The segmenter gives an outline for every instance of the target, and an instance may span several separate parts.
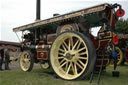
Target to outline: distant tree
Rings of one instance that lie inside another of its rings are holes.
[[[116,23],[115,28],[115,32],[118,33],[124,34],[128,34],[128,19],[125,20],[121,18],[122,19],[119,19]]]
[[[123,35],[128,34],[128,19],[125,19],[127,20],[120,18],[122,19],[119,19],[116,23],[115,28],[115,32],[118,34],[125,34]],[[126,48],[127,46],[127,41],[123,40],[120,40],[118,45],[119,47],[119,48],[123,49],[121,48]],[[124,53],[124,50],[123,51]]]

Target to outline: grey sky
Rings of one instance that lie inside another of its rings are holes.
[[[36,0],[2,0],[1,2],[0,0],[1,5],[0,12],[0,18],[1,22],[0,27],[0,40],[13,41],[18,41],[17,37],[16,36],[14,32],[13,34],[12,28],[16,27],[30,23],[35,22],[36,6]],[[52,17],[53,14],[56,13],[64,14],[65,13],[77,10],[91,6],[103,3],[118,3],[122,5],[125,10],[126,13],[124,17],[125,19],[128,18],[128,5],[127,7],[128,1],[126,0],[41,0],[42,3],[40,4],[42,5],[41,10],[41,19],[44,19]]]

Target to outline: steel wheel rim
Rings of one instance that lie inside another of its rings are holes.
[[[23,52],[20,57],[20,66],[23,71],[27,71],[29,69],[30,65],[30,57],[29,53],[25,52]]]
[[[61,77],[65,79],[75,79],[79,77],[79,76],[83,74],[88,64],[88,50],[86,45],[84,41],[81,37],[76,34],[72,33],[65,33],[60,36],[58,37],[57,38],[54,42],[51,49],[51,64],[55,72]]]
[[[119,50],[118,54],[116,55],[118,56],[117,59],[117,63],[118,65],[121,64],[123,56],[123,55],[122,51],[118,48],[115,48]]]
[[[41,68],[46,69],[50,68],[49,67],[49,64],[47,63],[43,63],[45,64],[40,64]]]
[[[65,25],[61,28],[60,32],[64,32],[69,30],[73,30],[74,32],[73,26],[71,25]]]

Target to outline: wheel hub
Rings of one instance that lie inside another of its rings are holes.
[[[28,62],[29,60],[29,59],[28,55],[24,55],[24,62]]]
[[[66,57],[68,60],[72,60],[73,56],[71,53],[67,53],[66,56]]]

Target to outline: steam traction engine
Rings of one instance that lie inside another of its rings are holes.
[[[67,80],[72,80],[77,79],[88,78],[93,70],[98,70],[101,65],[103,69],[108,65],[110,60],[114,59],[115,62],[116,60],[116,52],[115,47],[118,43],[118,38],[116,34],[113,31],[115,23],[118,19],[119,16],[123,16],[124,12],[120,5],[119,4],[115,4],[113,5],[105,3],[100,5],[94,6],[89,8],[76,11],[62,15],[58,15],[48,19],[44,20],[39,20],[36,22],[19,27],[13,29],[14,32],[22,31],[23,35],[22,36],[22,52],[20,58],[20,66],[23,71],[31,71],[34,63],[39,63],[41,64],[43,68],[47,69],[51,66],[56,75],[61,78]],[[98,37],[95,38],[91,33],[90,30],[93,27],[98,27],[100,26],[101,28],[98,33]],[[114,8],[116,8],[119,7],[119,9],[115,12]],[[115,65],[116,67],[116,62]]]
[[[128,62],[128,34],[118,34],[118,38],[120,42],[119,41],[119,46],[121,49],[123,54],[124,60],[122,62],[123,65],[125,59],[126,62]]]

